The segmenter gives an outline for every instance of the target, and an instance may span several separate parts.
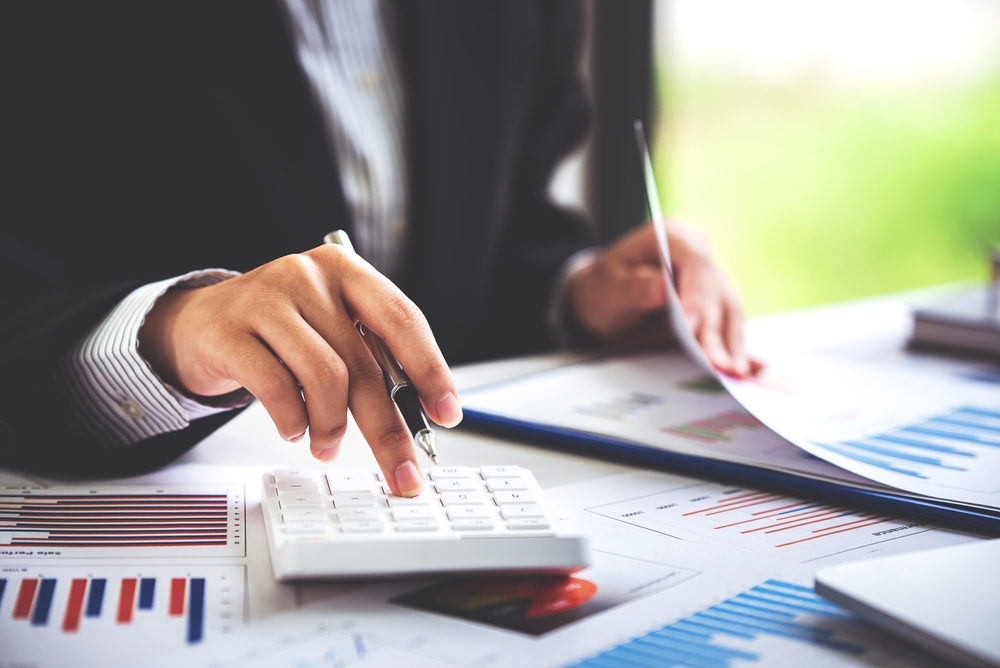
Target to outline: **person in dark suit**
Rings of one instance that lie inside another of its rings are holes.
[[[461,405],[447,364],[552,349],[558,337],[597,340],[624,335],[666,300],[653,236],[646,226],[604,251],[593,250],[594,240],[586,222],[550,203],[546,192],[554,167],[586,134],[589,106],[579,75],[580,6],[567,0],[455,3],[447,0],[339,3],[335,0],[215,0],[196,3],[11,3],[0,9],[4,97],[0,130],[4,171],[0,194],[0,465],[112,472],[155,467],[191,447],[255,397],[261,400],[283,437],[294,442],[309,434],[311,452],[324,461],[336,456],[350,408],[396,494],[415,494],[421,486],[413,445],[353,324],[358,318],[386,338],[417,387],[428,416],[446,427],[461,421]],[[682,301],[711,360],[734,374],[747,373],[738,302],[700,236],[674,224],[671,241]],[[337,227],[348,230],[371,264],[318,241]]]

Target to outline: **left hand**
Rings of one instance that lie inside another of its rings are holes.
[[[654,228],[648,223],[625,234],[600,255],[595,262],[582,268],[570,277],[568,292],[571,305],[579,322],[598,337],[606,339],[616,338],[637,326],[649,315],[664,310],[667,297]],[[748,359],[743,340],[744,317],[739,299],[726,275],[712,259],[710,244],[702,234],[670,220],[667,224],[668,240],[679,296],[687,322],[710,362],[723,373],[740,378],[755,374],[760,366]]]

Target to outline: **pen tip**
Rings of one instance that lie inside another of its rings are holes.
[[[435,465],[438,464],[438,456],[436,455],[432,455],[431,458],[432,461]]]

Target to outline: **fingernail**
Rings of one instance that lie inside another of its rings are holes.
[[[446,427],[453,427],[460,423],[463,417],[463,413],[462,408],[455,394],[449,392],[439,398],[435,405],[435,410],[439,419],[439,424]]]
[[[324,450],[319,453],[318,457],[321,461],[328,462],[332,461],[338,456],[339,452],[339,446],[334,446]]]
[[[416,466],[411,461],[407,461],[398,467],[395,473],[395,479],[397,488],[402,495],[407,496],[414,496],[421,491],[423,484],[422,478]]]
[[[306,434],[306,430],[303,430],[301,433],[288,439],[289,442],[296,443],[302,440]]]

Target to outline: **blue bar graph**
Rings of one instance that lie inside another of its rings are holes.
[[[205,586],[206,582],[205,578],[191,578],[190,583],[188,614],[188,625],[187,642],[190,644],[199,643],[203,638],[204,633],[205,599]]]
[[[143,610],[153,610],[154,595],[156,580],[153,578],[142,578],[140,582],[138,609]]]
[[[716,639],[727,637],[753,641],[763,636],[780,637],[816,647],[856,656],[864,655],[867,650],[863,645],[838,638],[838,632],[829,622],[855,619],[839,607],[816,596],[810,588],[776,580],[769,580],[763,584],[715,606],[573,665],[582,668],[634,668],[638,666],[665,668],[672,666],[695,668],[730,668],[736,660],[758,663],[768,658],[750,649],[738,649],[715,644]]]
[[[3,596],[4,592],[6,588],[7,580],[5,579],[0,579],[0,604],[2,604]]]
[[[105,589],[106,587],[106,579],[102,578],[91,579],[86,607],[85,616],[92,618],[97,618],[101,616]]]
[[[56,579],[42,579],[40,584],[31,618],[31,624],[34,626],[43,626],[47,625],[56,583]]]
[[[912,477],[929,479],[935,469],[965,472],[969,471],[962,460],[945,458],[977,459],[976,446],[1000,447],[1000,412],[976,407],[961,407],[946,414],[932,417],[915,424],[905,425],[891,431],[835,443],[814,443],[819,446],[859,462]]]

